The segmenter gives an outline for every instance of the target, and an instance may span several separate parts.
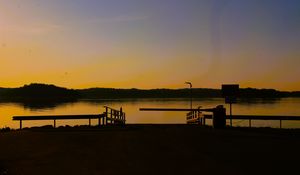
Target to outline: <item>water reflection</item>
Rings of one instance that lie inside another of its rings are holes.
[[[242,104],[250,104],[248,105],[255,104],[272,104],[279,103],[281,100],[281,98],[241,98],[237,100],[237,103]]]
[[[71,103],[75,103],[79,101],[75,100],[67,100],[59,99],[57,100],[33,100],[35,101],[29,100],[24,100],[6,101],[0,101],[0,105],[13,104],[17,105],[24,108],[26,110],[38,111],[43,110],[51,110],[60,106],[62,106],[67,105]]]
[[[51,115],[66,114],[64,115],[73,114],[99,114],[104,112],[104,105],[110,106],[116,109],[122,107],[127,116],[127,123],[185,123],[185,112],[140,112],[138,108],[145,107],[187,108],[191,107],[189,99],[153,99],[149,98],[147,99],[124,99],[102,100],[91,100],[87,99],[78,101],[68,102],[40,103],[42,104],[23,102],[0,102],[0,127],[2,128],[6,126],[13,128],[18,128],[18,122],[12,121],[12,116],[21,115]],[[246,114],[268,115],[300,115],[300,98],[284,98],[280,99],[248,99],[239,100],[238,103],[233,105],[233,114],[241,114],[248,115]],[[224,99],[220,98],[203,98],[199,99],[194,99],[194,107],[201,106],[205,108],[210,108],[221,104],[227,108],[227,113],[229,112],[227,104],[224,104]],[[81,120],[75,120],[73,121],[58,121],[56,126],[73,125],[87,125],[89,121]],[[277,121],[253,121],[252,126],[280,127]],[[24,127],[47,125],[52,124],[52,121],[28,121],[24,122]],[[295,128],[300,127],[300,122],[284,122],[282,127]],[[234,121],[234,126],[248,126],[248,121]],[[92,121],[92,124],[97,124],[97,121]]]

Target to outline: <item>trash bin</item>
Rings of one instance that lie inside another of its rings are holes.
[[[220,105],[215,108],[214,107],[213,114],[213,128],[218,128],[216,129],[220,128],[221,129],[226,127],[226,109],[222,106],[224,105]]]

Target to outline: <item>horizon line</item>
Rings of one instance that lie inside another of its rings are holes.
[[[78,88],[74,88],[66,87],[54,84],[40,83],[30,83],[28,84],[24,84],[23,86],[15,87],[4,87],[0,86],[0,88],[5,88],[9,89],[20,88],[26,86],[33,85],[31,84],[48,85],[52,85],[57,87],[64,88],[72,90],[78,90],[95,89],[127,89],[146,90],[154,90],[161,89],[174,90],[185,89],[189,89],[188,87],[184,88],[163,88],[159,87],[155,88],[137,88],[133,87],[129,88],[125,88],[109,87],[96,87]],[[275,90],[281,92],[299,92],[300,90],[281,90],[273,88],[265,88],[247,87],[240,87],[240,89],[246,89],[248,88],[260,90],[266,89],[269,90]],[[217,88],[203,87],[195,87],[191,89],[206,89],[221,90],[221,88]]]

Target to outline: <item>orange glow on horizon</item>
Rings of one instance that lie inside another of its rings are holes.
[[[222,83],[238,83],[241,87],[270,88],[281,90],[293,91],[300,90],[300,82],[298,76],[300,72],[299,33],[296,13],[298,9],[288,5],[286,10],[277,11],[272,8],[262,8],[260,4],[247,1],[241,3],[229,2],[224,4],[217,2],[213,3],[201,2],[173,2],[169,4],[165,2],[127,2],[125,6],[119,6],[118,3],[97,1],[86,2],[84,6],[79,2],[52,1],[46,2],[2,0],[0,4],[0,87],[19,87],[25,84],[36,83],[53,84],[69,88],[109,87],[116,88],[140,88],[144,89],[163,88],[185,88],[184,81],[192,81],[195,88],[220,88]],[[265,3],[269,7],[277,6],[274,4]],[[289,20],[280,21],[283,15]]]

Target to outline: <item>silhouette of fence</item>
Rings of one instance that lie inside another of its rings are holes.
[[[300,116],[283,116],[259,115],[232,115],[232,117],[229,115],[227,115],[226,118],[226,120],[230,120],[231,117],[234,120],[248,120],[249,122],[249,127],[251,127],[252,121],[253,120],[278,120],[279,122],[280,128],[282,128],[282,121],[295,121],[300,120]],[[211,115],[204,114],[206,115],[203,115],[204,124],[206,119],[211,119],[214,117]]]
[[[185,115],[187,116],[186,118],[187,124],[196,124],[205,125],[205,117],[203,113],[199,111],[192,111],[190,112],[189,112]]]
[[[122,108],[121,106],[120,110],[116,110],[107,106],[104,106],[105,110],[104,115],[105,115],[104,118],[106,119],[102,121],[106,123],[103,123],[103,125],[106,124],[125,124],[126,120],[126,116],[122,109]]]
[[[54,115],[34,116],[15,116],[14,115],[13,120],[20,121],[20,129],[22,129],[22,123],[23,121],[36,120],[53,120],[53,126],[55,129],[56,125],[56,121],[59,120],[71,120],[84,119],[88,119],[89,121],[89,126],[91,126],[91,119],[98,119],[98,124],[99,126],[110,125],[124,125],[126,121],[125,114],[122,110],[122,108],[119,109],[121,110],[116,110],[112,108],[105,106],[104,105],[105,111],[103,114],[97,114],[77,115]]]
[[[213,108],[203,109],[199,107],[197,108],[192,109],[178,108],[140,108],[140,111],[188,111],[187,115],[186,113],[186,118],[187,124],[194,124],[205,125],[206,123],[206,119],[212,119],[218,123],[213,123],[214,126],[219,123],[225,126],[226,122],[225,120],[231,120],[229,119],[238,120],[248,120],[249,122],[249,127],[253,126],[252,125],[252,120],[278,120],[280,128],[282,128],[282,121],[300,121],[300,116],[284,116],[264,115],[232,115],[232,118],[230,115],[226,115],[224,110],[223,112],[221,108],[217,108],[219,107]],[[213,112],[213,115],[204,114],[201,112]],[[217,112],[221,109],[221,113]]]

